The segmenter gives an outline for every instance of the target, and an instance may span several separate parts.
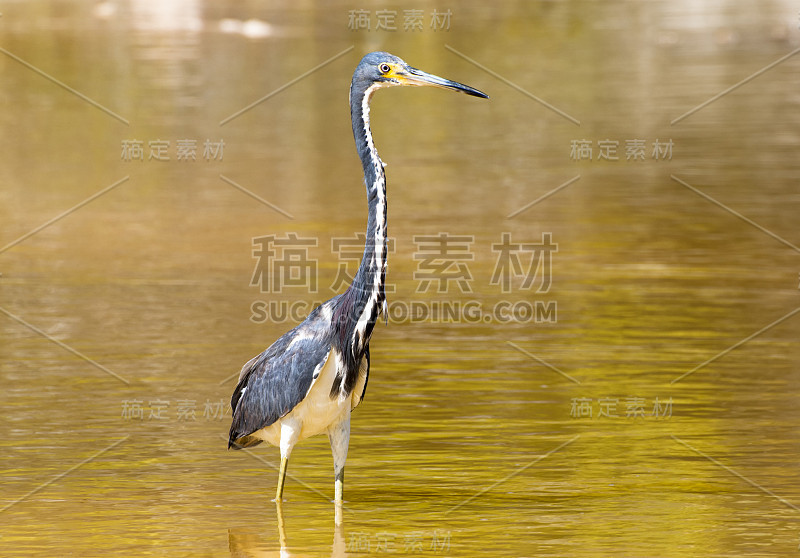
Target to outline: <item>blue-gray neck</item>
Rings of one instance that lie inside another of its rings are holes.
[[[375,148],[369,124],[369,104],[372,93],[380,86],[374,84],[360,85],[354,82],[351,86],[350,94],[351,116],[356,148],[362,163],[368,203],[368,217],[365,247],[360,265],[352,283],[338,301],[333,317],[333,324],[336,329],[335,344],[344,359],[345,369],[340,389],[348,396],[358,378],[358,367],[369,342],[374,326],[385,302],[384,284],[387,261],[387,213],[385,176],[382,163]],[[340,391],[335,382],[332,394]]]

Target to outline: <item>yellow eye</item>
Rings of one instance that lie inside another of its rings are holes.
[[[379,69],[382,74],[386,74],[390,72],[391,69],[389,65],[385,63],[382,63],[379,67]]]

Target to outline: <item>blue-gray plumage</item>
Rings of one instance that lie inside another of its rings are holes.
[[[384,288],[387,258],[387,227],[386,184],[383,166],[373,142],[369,118],[369,101],[378,88],[401,85],[424,85],[441,87],[485,98],[485,94],[468,86],[425,73],[409,66],[399,58],[383,51],[365,55],[354,72],[350,89],[351,120],[357,151],[362,163],[368,203],[368,218],[365,248],[360,265],[352,283],[345,292],[315,308],[303,322],[280,338],[265,351],[244,365],[231,400],[233,415],[228,447],[239,448],[252,446],[265,441],[280,447],[281,458],[276,501],[281,500],[288,460],[293,447],[300,440],[324,432],[328,433],[334,458],[336,503],[342,502],[343,474],[349,441],[350,413],[361,401],[365,393],[369,371],[369,342],[376,322],[385,305]]]

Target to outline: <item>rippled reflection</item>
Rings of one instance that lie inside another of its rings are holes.
[[[277,538],[279,545],[278,551],[273,548],[275,541],[265,540],[260,536],[247,529],[229,529],[228,533],[229,539],[229,545],[231,556],[238,557],[251,557],[255,558],[273,556],[279,556],[285,558],[292,556],[301,556],[305,553],[293,553],[284,518],[283,506],[280,502],[276,502],[275,518],[277,527]],[[331,558],[340,558],[347,555],[343,520],[343,510],[341,504],[335,504],[333,512],[334,521],[333,540],[330,551]],[[330,516],[320,518],[319,528],[325,528]],[[302,534],[299,529],[292,531],[291,525],[289,531],[293,537],[301,537]]]

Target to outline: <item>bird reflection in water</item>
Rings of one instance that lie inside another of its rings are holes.
[[[229,549],[232,557],[239,558],[272,558],[276,557],[285,558],[292,556],[298,558],[304,555],[291,552],[289,542],[290,538],[287,534],[287,528],[284,518],[283,505],[282,501],[276,501],[276,524],[278,532],[279,549],[274,549],[274,538],[266,541],[264,535],[260,534],[260,530],[255,532],[251,529],[239,528],[232,528],[228,529]],[[342,558],[347,556],[343,522],[343,511],[341,503],[335,503],[333,542],[331,546],[331,558]]]

